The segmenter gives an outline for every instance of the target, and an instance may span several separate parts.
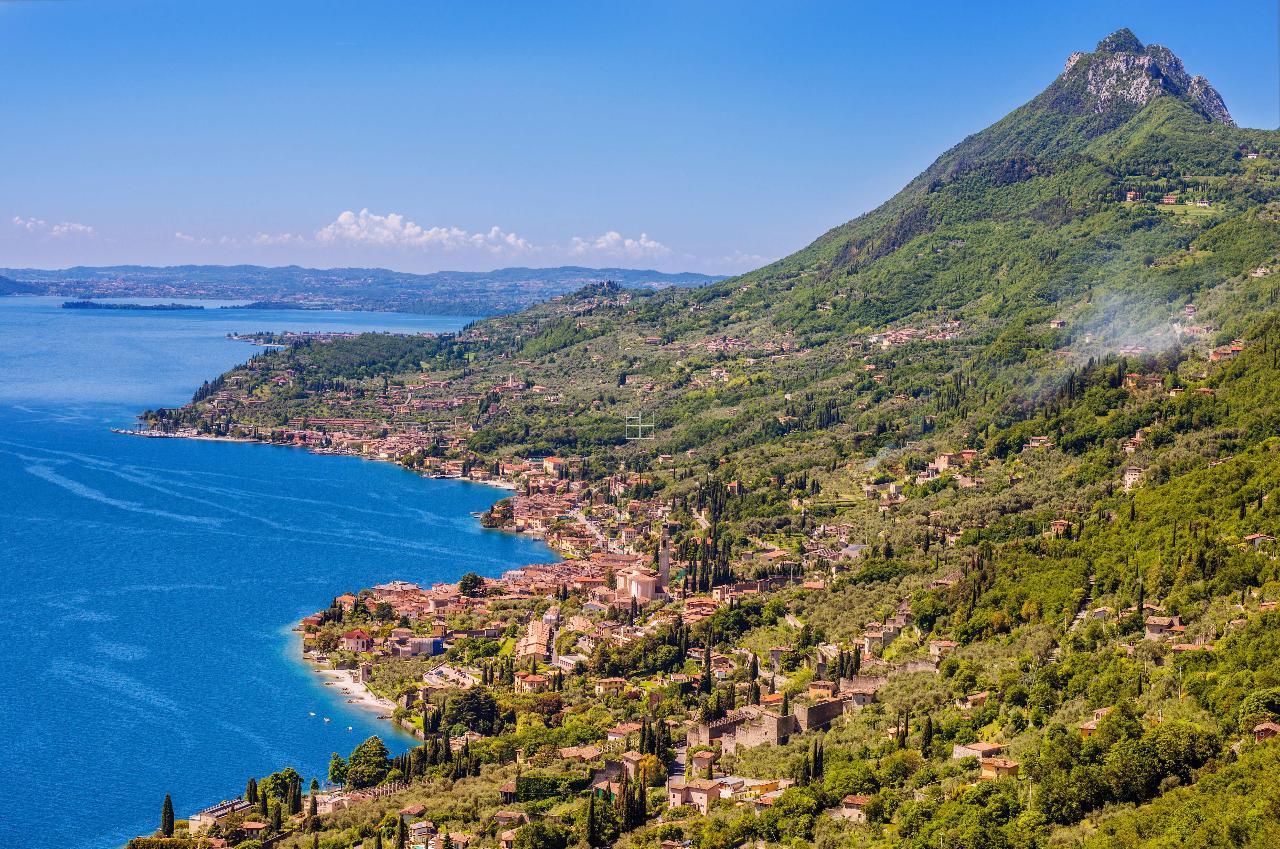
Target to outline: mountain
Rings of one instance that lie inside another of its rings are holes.
[[[1129,29],[1122,29],[1100,42],[1093,53],[1072,53],[1061,77],[1041,97],[1045,105],[1068,114],[1103,114],[1124,111],[1115,109],[1115,104],[1126,104],[1135,111],[1159,96],[1171,96],[1185,100],[1209,120],[1231,126],[1235,125],[1220,95],[1204,77],[1187,75],[1180,59],[1165,47],[1154,45],[1144,47]]]
[[[1062,74],[1040,94],[999,121],[955,145],[884,205],[827,233],[805,249],[742,278],[762,303],[772,302],[775,289],[830,302],[826,320],[804,323],[837,331],[851,322],[867,326],[900,320],[928,306],[992,314],[992,299],[1052,307],[1091,287],[1153,274],[1142,260],[1149,252],[1170,252],[1196,224],[1224,224],[1223,234],[1244,225],[1260,202],[1272,196],[1272,175],[1247,154],[1275,151],[1276,133],[1235,128],[1215,89],[1201,77],[1188,77],[1180,60],[1165,47],[1143,45],[1125,29],[1101,41],[1095,52],[1073,54]],[[1150,200],[1172,193],[1181,200],[1212,202],[1213,213],[1193,222],[1148,207],[1122,204],[1128,190]],[[1108,247],[1104,250],[1080,242],[1080,229],[1092,230]]]
[[[1215,91],[1164,47],[1145,46],[1124,29],[1080,55],[1039,96],[949,150],[878,209],[832,229],[796,254],[744,275],[694,289],[628,290],[600,283],[555,301],[475,323],[454,337],[305,340],[260,356],[202,389],[190,405],[144,414],[151,427],[387,457],[412,470],[508,478],[516,501],[488,515],[544,527],[559,540],[629,545],[646,564],[671,551],[676,593],[696,596],[653,609],[607,592],[590,597],[602,614],[633,620],[655,645],[598,643],[586,662],[590,676],[627,678],[650,694],[643,711],[701,730],[694,745],[721,748],[712,768],[753,780],[791,779],[797,783],[759,804],[685,807],[624,837],[620,846],[650,845],[661,838],[725,848],[779,843],[931,849],[938,846],[1277,846],[1275,743],[1280,732],[1280,132],[1236,127]],[[662,617],[689,627],[705,661],[676,669],[697,694],[654,677]],[[570,674],[554,707],[574,721],[599,714],[599,732],[636,715],[634,701],[613,712],[586,680]],[[815,723],[770,746],[759,742],[760,681],[782,670],[767,718],[783,723],[821,708],[841,714],[820,737]],[[438,810],[463,808],[462,799],[498,798],[461,784]],[[538,809],[568,812],[576,797],[538,797]],[[514,713],[528,703],[496,684],[496,698]],[[511,750],[534,736],[505,737],[485,752]],[[342,813],[377,823],[387,805]],[[729,747],[712,724],[747,731]]]
[[[566,267],[548,268],[504,268],[486,272],[443,271],[430,274],[413,274],[376,268],[313,269],[294,266],[283,267],[190,265],[161,267],[126,265],[103,267],[78,267],[56,270],[26,269],[0,269],[0,273],[25,281],[30,290],[78,298],[114,296],[247,299],[301,307],[316,306],[472,315],[491,315],[520,309],[540,300],[565,294],[591,283],[612,280],[623,286],[656,289],[671,286],[698,286],[724,278],[688,272],[668,273],[642,269]]]

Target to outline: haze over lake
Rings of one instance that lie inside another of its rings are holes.
[[[206,309],[165,313],[61,310],[61,298],[0,298],[0,617],[8,645],[0,657],[0,767],[11,779],[0,827],[0,846],[32,846],[30,834],[64,849],[112,847],[157,825],[163,793],[171,793],[180,818],[287,764],[321,779],[331,751],[346,753],[369,734],[380,733],[398,750],[408,742],[371,713],[347,705],[300,662],[291,624],[341,592],[389,580],[450,581],[469,569],[488,575],[556,556],[538,541],[482,529],[471,515],[502,497],[495,488],[458,482],[430,481],[389,464],[257,445],[130,437],[111,433],[144,408],[183,403],[197,386],[259,350],[225,335],[258,330],[353,330],[438,331],[459,328],[467,319],[395,314]]]

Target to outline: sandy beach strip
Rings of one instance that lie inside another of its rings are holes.
[[[354,704],[376,712],[381,716],[391,717],[396,707],[394,702],[377,696],[365,685],[355,681],[353,670],[344,670],[322,667],[311,661],[308,661],[316,674],[328,679],[330,688],[335,690],[334,696],[349,704]]]

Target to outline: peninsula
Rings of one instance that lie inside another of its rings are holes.
[[[86,300],[65,301],[61,305],[61,309],[92,310],[143,311],[178,311],[201,310],[206,309],[203,305],[183,303],[151,304],[110,302]]]

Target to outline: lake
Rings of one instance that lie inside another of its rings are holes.
[[[238,309],[162,312],[61,310],[61,298],[0,298],[0,627],[7,636],[0,660],[0,764],[10,786],[0,819],[0,846],[104,849],[157,826],[164,793],[172,794],[179,818],[240,792],[246,780],[288,765],[322,780],[331,751],[346,753],[370,734],[381,734],[395,750],[412,744],[386,722],[345,702],[301,662],[293,623],[342,592],[396,579],[425,583],[454,580],[467,570],[489,575],[556,556],[538,541],[483,529],[472,516],[504,495],[494,488],[461,482],[428,480],[389,464],[261,445],[131,437],[112,433],[144,408],[183,403],[197,386],[260,350],[226,334],[262,330],[444,331],[459,328],[467,319],[403,314]]]

